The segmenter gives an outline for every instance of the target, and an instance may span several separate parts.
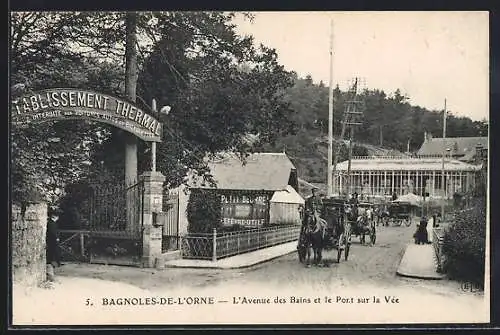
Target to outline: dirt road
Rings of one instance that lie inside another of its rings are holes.
[[[89,264],[67,264],[56,270],[60,276],[74,276],[118,281],[150,290],[159,290],[183,287],[196,287],[200,288],[232,283],[236,285],[264,285],[268,287],[281,287],[285,283],[292,286],[309,286],[313,288],[320,287],[370,285],[382,288],[407,287],[417,286],[421,289],[425,289],[435,292],[454,294],[462,294],[461,285],[456,282],[445,280],[430,281],[397,276],[396,271],[407,244],[411,239],[414,227],[378,227],[377,241],[374,246],[360,245],[359,238],[353,237],[351,250],[347,262],[343,258],[339,264],[335,263],[336,255],[335,250],[324,252],[324,258],[329,266],[325,267],[314,267],[307,268],[298,262],[297,254],[293,253],[259,265],[244,269],[228,270],[167,268],[163,270]]]
[[[228,270],[169,268],[163,270],[88,264],[66,264],[56,271],[61,281],[54,290],[38,293],[34,291],[28,294],[20,293],[14,308],[21,323],[58,324],[133,324],[153,323],[158,324],[251,323],[419,323],[488,322],[489,304],[480,293],[467,292],[461,289],[460,283],[447,280],[424,280],[405,278],[395,274],[406,245],[411,239],[414,227],[379,227],[376,246],[362,246],[354,237],[349,258],[338,263],[332,262],[337,257],[334,251],[326,252],[324,256],[331,266],[307,268],[298,262],[297,255],[293,253],[259,265],[244,269]],[[149,297],[178,299],[179,303],[169,306],[111,306],[102,302],[126,297],[138,300]],[[188,302],[201,297],[215,300],[213,305],[192,305]]]

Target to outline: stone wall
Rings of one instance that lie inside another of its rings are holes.
[[[23,216],[20,207],[16,205],[12,205],[11,228],[11,242],[12,276],[12,282],[30,286],[35,286],[40,284],[46,280],[46,240],[47,218],[47,203],[29,204]]]

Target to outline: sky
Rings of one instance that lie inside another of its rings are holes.
[[[255,18],[252,23],[239,16],[234,20],[238,34],[254,36],[256,46],[261,43],[276,49],[279,61],[286,69],[296,71],[301,78],[309,74],[317,84],[321,79],[328,87],[330,80],[330,42],[331,22],[333,19],[333,83],[345,91],[353,77],[361,77],[364,88],[384,90],[388,95],[398,89],[410,98],[409,103],[433,110],[443,110],[445,101],[447,110],[457,117],[466,116],[474,120],[489,119],[489,20],[487,12],[254,12]]]

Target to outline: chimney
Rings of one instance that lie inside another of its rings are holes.
[[[428,132],[424,131],[424,143],[427,142],[427,133]]]
[[[432,133],[428,133],[427,138],[428,142],[429,141],[433,138]]]

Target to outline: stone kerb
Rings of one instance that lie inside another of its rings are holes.
[[[46,241],[47,219],[47,203],[28,204],[24,216],[19,205],[12,205],[11,228],[12,277],[13,282],[29,286],[37,286],[46,280]]]
[[[144,173],[140,176],[140,180],[144,183],[144,200],[143,223],[144,227],[143,234],[143,254],[142,267],[155,267],[162,253],[162,225],[154,226],[153,224],[155,213],[162,213],[163,193],[163,185],[166,178],[159,172],[149,171]]]

